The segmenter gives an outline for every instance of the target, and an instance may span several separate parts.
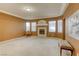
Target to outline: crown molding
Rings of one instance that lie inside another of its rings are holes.
[[[60,14],[62,16],[67,8],[69,4],[70,3],[64,3],[66,4],[63,3],[61,7]]]
[[[22,17],[11,13],[1,10],[0,11],[2,13],[6,14],[19,18],[26,20]]]

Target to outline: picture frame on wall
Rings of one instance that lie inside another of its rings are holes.
[[[74,13],[74,14],[69,17],[68,16],[66,23],[67,21],[66,25],[67,29],[66,28],[66,33],[70,36],[78,40],[79,40],[79,9],[78,11]]]

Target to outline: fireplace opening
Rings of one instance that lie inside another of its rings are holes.
[[[44,29],[40,29],[39,32],[41,34],[45,34],[45,30]]]

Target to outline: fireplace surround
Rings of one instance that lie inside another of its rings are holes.
[[[47,27],[38,27],[38,36],[45,36],[43,37],[47,36]]]

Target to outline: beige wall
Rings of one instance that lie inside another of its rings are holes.
[[[70,4],[69,5],[63,16],[63,19],[67,20],[65,18],[70,16],[75,12],[78,10],[79,10],[79,4],[75,3],[77,4],[74,3]],[[79,40],[77,40],[71,37],[66,34],[65,37],[65,39],[69,41],[74,48],[75,50],[75,55],[79,55]]]
[[[2,41],[6,40],[20,36],[24,35],[25,31],[25,21],[22,19],[12,16],[2,13],[0,13],[0,41]]]

